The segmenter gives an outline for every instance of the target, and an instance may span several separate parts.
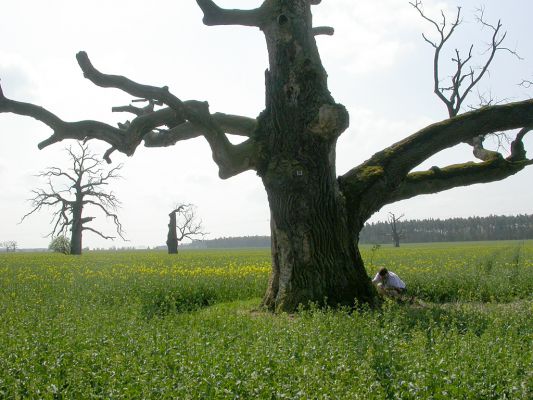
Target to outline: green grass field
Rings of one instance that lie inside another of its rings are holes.
[[[403,277],[416,301],[405,305],[387,301],[382,310],[361,309],[356,311],[311,308],[294,315],[272,315],[257,308],[267,283],[270,262],[268,250],[216,251],[188,251],[175,256],[154,252],[90,253],[77,257],[49,254],[0,254],[0,398],[13,399],[239,399],[532,399],[533,391],[533,241],[421,245],[406,245],[398,249],[363,247],[362,251],[370,275],[383,265]]]

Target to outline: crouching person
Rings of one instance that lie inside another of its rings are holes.
[[[379,293],[386,296],[397,298],[402,294],[406,292],[406,285],[399,277],[399,276],[383,267],[382,267],[375,276],[372,282],[376,287]]]

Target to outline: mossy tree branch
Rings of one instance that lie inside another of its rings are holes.
[[[367,218],[386,204],[392,202],[388,200],[390,194],[397,191],[415,167],[438,152],[477,137],[496,132],[522,128],[512,145],[514,149],[507,161],[498,155],[487,159],[485,163],[473,164],[479,166],[468,168],[452,168],[453,176],[463,175],[462,179],[447,180],[447,189],[452,188],[454,184],[466,185],[470,178],[477,184],[477,172],[484,166],[492,171],[484,182],[489,182],[502,179],[517,172],[531,163],[525,156],[522,140],[533,124],[533,99],[508,104],[491,106],[463,114],[431,125],[374,155],[368,160],[339,178],[340,187],[348,201],[348,206],[353,203],[358,208],[351,211],[360,213],[363,218]],[[433,187],[436,193],[445,189],[436,184],[432,186],[424,182],[425,188]],[[411,187],[422,180],[411,179],[412,175],[409,181]],[[498,174],[492,170],[499,167],[503,170]],[[423,191],[419,194],[432,192]],[[438,182],[445,182],[441,178]],[[387,199],[382,201],[377,198]]]
[[[387,197],[383,203],[387,204],[425,194],[430,194],[458,187],[481,183],[488,183],[504,179],[515,174],[533,163],[531,160],[513,161],[502,159],[495,159],[479,163],[471,162],[452,165],[442,168],[434,167],[427,171],[413,172],[407,175],[404,181]]]

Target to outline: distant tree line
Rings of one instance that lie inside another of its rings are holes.
[[[501,216],[492,215],[487,217],[476,217],[462,218],[410,220],[398,222],[402,232],[402,243],[435,242],[470,241],[499,240],[516,240],[533,239],[533,215]],[[390,224],[386,222],[379,222],[375,223],[366,223],[360,235],[360,243],[385,243],[392,242]]]
[[[513,216],[497,216],[442,219],[404,220],[396,221],[397,229],[401,229],[402,243],[442,242],[465,241],[506,240],[518,240],[533,239],[533,215],[523,215]],[[246,236],[242,237],[225,237],[207,240],[197,240],[182,246],[186,248],[235,248],[258,247],[270,247],[271,243],[270,236]],[[360,234],[360,244],[381,244],[394,242],[391,232],[390,221],[367,223]]]

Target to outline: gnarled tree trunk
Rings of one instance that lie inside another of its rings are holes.
[[[272,259],[273,266],[268,288],[263,300],[263,305],[277,311],[294,311],[300,302],[305,305],[311,302],[350,305],[356,300],[367,302],[372,300],[374,293],[356,245],[357,233],[349,228],[347,209],[336,179],[335,162],[335,148],[337,137],[348,127],[348,114],[343,106],[335,103],[327,88],[326,75],[321,63],[312,30],[300,28],[312,26],[310,9],[303,1],[279,2],[278,16],[262,28],[267,39],[270,67],[266,74],[266,109],[260,117],[257,133],[258,139],[263,139],[261,162],[258,170],[267,192],[271,213]]]
[[[279,171],[264,178],[271,210],[272,264],[272,270],[267,291],[263,300],[263,305],[275,311],[294,311],[300,303],[307,306],[309,302],[334,305],[353,305],[354,301],[372,302],[374,293],[357,247],[354,233],[348,227],[345,206],[329,168],[307,169],[305,174],[297,175],[300,169],[285,171],[285,176]],[[291,189],[284,185],[283,179],[298,180],[298,184],[290,185]],[[317,165],[327,163],[327,159]]]

